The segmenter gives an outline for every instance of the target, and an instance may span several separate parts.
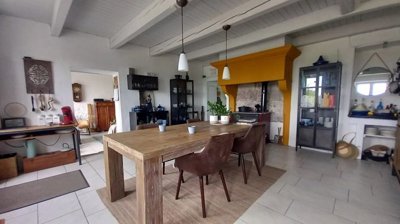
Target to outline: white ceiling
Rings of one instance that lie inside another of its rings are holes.
[[[216,54],[224,50],[225,34],[221,26],[228,23],[233,25],[228,34],[229,43],[233,44],[228,48],[234,48],[260,41],[280,37],[289,37],[293,39],[319,32],[328,32],[333,29],[338,30],[342,27],[357,26],[354,32],[364,32],[396,26],[400,26],[400,0],[190,0],[184,11],[185,51],[192,55],[192,59]],[[180,49],[180,10],[173,0],[0,0],[0,14],[22,18],[48,24],[52,27],[54,22],[53,16],[63,10],[67,17],[59,16],[57,22],[62,27],[118,41],[117,48],[127,43],[148,47],[152,55],[168,53],[178,53]],[[59,1],[72,1],[72,4],[65,4],[60,7]],[[347,29],[346,35],[351,34],[351,29]],[[332,37],[339,33],[332,33]],[[385,22],[379,22],[377,18]],[[329,39],[328,33],[325,38]]]

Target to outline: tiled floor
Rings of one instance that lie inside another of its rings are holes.
[[[371,224],[400,223],[400,186],[396,179],[390,175],[390,168],[387,164],[368,161],[353,161],[338,159],[332,159],[331,155],[307,150],[294,151],[294,149],[269,143],[267,165],[278,167],[288,171],[268,190],[237,220],[237,224],[269,223],[273,224],[290,223],[316,224],[343,223]],[[38,223],[59,224],[102,223],[106,224],[117,223],[115,219],[102,203],[95,190],[105,186],[104,177],[104,167],[102,153],[84,157],[81,167],[76,163],[22,175],[7,181],[0,182],[0,188],[22,183],[74,170],[81,169],[91,187],[37,204],[0,215],[0,218],[6,219],[6,224],[34,224]],[[135,175],[134,162],[124,158],[125,179]]]

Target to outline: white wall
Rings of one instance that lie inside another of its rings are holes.
[[[94,104],[93,99],[98,98],[107,100],[111,100],[113,97],[113,78],[111,75],[95,74],[91,73],[75,72],[71,72],[71,79],[72,83],[77,83],[81,85],[82,95],[82,102],[73,102],[74,112],[76,119],[87,119],[88,117],[87,104]]]
[[[56,105],[56,112],[60,113],[61,106],[73,104],[71,89],[71,71],[83,71],[88,69],[112,71],[118,72],[120,84],[120,101],[116,103],[116,114],[121,113],[121,116],[117,116],[118,131],[129,130],[129,112],[132,107],[139,104],[138,91],[127,90],[127,76],[129,67],[135,68],[137,74],[146,74],[150,72],[159,73],[159,90],[155,92],[156,102],[163,102],[167,109],[170,109],[169,86],[169,79],[176,75],[178,55],[169,55],[154,57],[149,57],[149,50],[143,47],[128,45],[120,49],[110,49],[108,39],[65,29],[61,37],[51,37],[48,25],[18,18],[0,15],[0,67],[2,71],[0,75],[0,116],[4,117],[3,109],[5,105],[11,102],[19,102],[31,109],[30,97],[26,92],[24,76],[23,57],[28,56],[35,59],[48,60],[52,62]],[[201,67],[193,63],[188,64],[192,69],[190,75],[195,80],[201,79],[202,72]],[[28,125],[38,124],[36,117],[38,113],[28,111],[27,117]],[[195,94],[202,94],[201,88],[196,88],[200,91],[195,90]],[[61,148],[58,143],[54,148]],[[68,141],[61,138],[60,142]]]

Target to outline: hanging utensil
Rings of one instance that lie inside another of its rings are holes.
[[[50,95],[49,94],[47,105],[48,103],[48,110],[50,111],[54,109],[54,98]]]
[[[38,108],[42,111],[44,111],[46,108],[45,100],[45,96],[41,93],[40,92],[39,98],[40,104],[40,108]]]
[[[31,97],[32,111],[35,112],[34,102],[34,98],[32,95]]]

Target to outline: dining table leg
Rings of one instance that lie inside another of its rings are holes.
[[[135,160],[136,166],[136,187],[138,214],[138,223],[156,223],[163,224],[163,209],[162,186],[162,159],[163,158],[159,157],[152,158],[143,160],[137,159]]]
[[[125,192],[123,172],[123,162],[122,155],[109,147],[107,142],[103,140],[104,154],[105,167],[106,179],[106,186],[108,197],[112,203],[113,202],[124,197],[125,197]]]

